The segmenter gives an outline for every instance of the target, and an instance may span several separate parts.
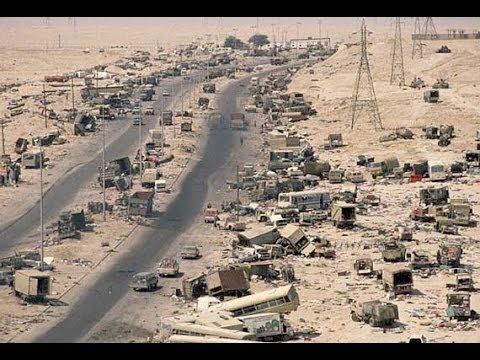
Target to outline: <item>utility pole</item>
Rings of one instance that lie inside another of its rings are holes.
[[[299,45],[299,25],[301,24],[300,22],[296,22],[297,31],[297,35],[296,52],[296,53],[298,59]]]
[[[183,84],[183,75],[181,78],[181,116],[182,122],[183,124],[184,116],[184,101]]]
[[[320,40],[322,36],[321,31],[322,20],[320,18],[318,20],[319,34],[319,38]]]
[[[390,83],[391,85],[396,84],[400,86],[405,86],[404,66],[403,57],[402,41],[401,32],[401,24],[400,17],[396,17],[395,35],[392,56],[392,62]]]
[[[58,48],[61,48],[61,36],[62,35],[58,34]]]
[[[414,28],[414,32],[412,36],[412,43],[413,41],[412,50],[412,58],[413,60],[417,54],[419,58],[423,58],[423,46],[426,45],[422,43],[421,37],[421,18],[419,17],[415,17]]]
[[[0,122],[1,133],[2,143],[2,155],[5,155],[6,153],[5,146],[4,129],[7,125],[5,124],[12,122],[11,120],[7,120],[1,119]]]
[[[160,152],[162,156],[163,155],[164,143],[164,129],[163,112],[165,111],[164,104],[164,99],[162,96],[161,107],[161,117],[160,115],[161,123],[161,148]]]
[[[141,131],[142,127],[142,123],[143,119],[142,116],[143,110],[142,112],[142,107],[140,107],[140,112],[139,117],[140,115],[139,124],[139,152],[140,172],[140,183],[142,183],[143,179],[143,165],[142,146],[142,133]]]
[[[236,213],[236,220],[238,223],[239,219],[239,205],[240,203],[239,196],[240,198],[239,193],[240,189],[239,188],[239,168],[238,163],[236,167],[237,173],[236,171],[237,184],[236,188],[237,192],[237,196]]]
[[[46,104],[47,106],[46,95],[45,86],[43,83],[43,92],[44,108],[44,116],[45,124],[45,128],[48,128],[47,119],[47,109]]]
[[[39,141],[39,147],[41,160],[40,167],[40,216],[41,238],[41,258],[40,271],[44,271],[44,231],[43,210],[43,172],[44,160],[44,156],[42,148],[42,142],[40,138]]]
[[[259,34],[259,17],[256,17],[256,34]]]
[[[103,105],[100,109],[102,112],[102,167],[102,185],[103,201],[102,208],[103,220],[105,223],[106,219],[106,194],[105,171],[105,125],[104,110]],[[99,78],[98,70],[97,68],[96,77],[96,95],[98,98],[99,94],[98,82]]]
[[[74,87],[73,76],[71,79],[72,101],[72,117],[75,118],[75,110],[74,93]]]
[[[172,111],[173,115],[172,118],[172,122],[173,128],[174,138],[176,138],[176,127],[175,129],[176,121],[176,115],[175,110],[177,103],[176,105],[177,100],[177,96],[175,94],[173,84],[172,85],[172,92],[173,98]]]
[[[105,109],[102,105],[102,160],[103,166],[102,173],[102,177],[103,199],[103,204],[102,208],[103,214],[103,221],[106,222],[106,193],[105,172],[105,134],[106,130],[105,115]]]
[[[376,130],[378,126],[383,129],[374,90],[373,82],[368,61],[367,52],[367,32],[364,19],[363,18],[361,28],[361,57],[356,79],[353,97],[351,126],[352,130],[356,121],[357,121],[362,109],[364,108],[368,111],[369,116],[375,127]]]

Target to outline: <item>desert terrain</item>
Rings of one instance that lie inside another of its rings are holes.
[[[410,209],[419,203],[419,190],[434,185],[428,179],[418,182],[367,177],[367,181],[358,185],[358,198],[372,193],[380,197],[380,207],[368,207],[366,212],[357,216],[356,228],[349,230],[336,229],[329,220],[303,230],[307,233],[330,241],[337,255],[333,259],[292,256],[274,262],[275,268],[287,262],[294,266],[300,307],[286,316],[296,333],[295,342],[400,342],[415,334],[423,334],[431,342],[478,342],[480,338],[479,320],[459,322],[445,318],[447,283],[454,281],[454,275],[447,269],[437,269],[427,277],[414,276],[414,293],[390,298],[375,279],[356,275],[352,265],[358,257],[372,257],[376,271],[384,267],[378,243],[392,236],[397,225],[407,225],[414,229],[412,242],[405,243],[407,248],[420,247],[433,259],[440,243],[447,239],[463,246],[462,264],[469,269],[475,282],[479,279],[480,240],[478,227],[461,227],[458,235],[445,235],[434,231],[432,226],[413,222],[409,218]],[[447,164],[464,160],[464,152],[475,148],[475,133],[480,127],[477,83],[480,75],[475,69],[480,65],[480,44],[477,40],[427,41],[423,59],[411,59],[411,39],[404,34],[403,42],[405,78],[407,86],[414,76],[420,76],[429,86],[441,77],[449,82],[450,89],[440,89],[440,101],[434,104],[423,102],[423,90],[390,85],[390,60],[393,41],[391,32],[384,29],[370,38],[369,61],[384,130],[375,130],[364,113],[350,130],[352,92],[358,67],[359,47],[351,44],[358,40],[342,28],[341,38],[345,40],[334,55],[296,73],[286,92],[301,92],[319,113],[294,124],[296,132],[312,145],[320,159],[345,169],[356,168],[357,155],[372,155],[377,162],[394,155],[402,163],[424,160],[441,161]],[[114,66],[114,62],[131,54],[134,48],[155,52],[159,43],[169,51],[176,45],[195,40],[193,27],[182,32],[146,36],[138,27],[124,44],[113,29],[86,28],[62,40],[73,45],[55,50],[54,31],[39,27],[13,30],[1,39],[0,83],[8,86],[15,85],[0,95],[0,106],[5,110],[9,101],[23,95],[41,95],[43,75],[71,72],[104,63],[113,72],[126,77],[126,72]],[[70,305],[94,281],[96,274],[113,265],[120,252],[128,252],[137,235],[146,224],[142,221],[109,214],[105,223],[98,214],[93,216],[94,232],[83,233],[80,241],[70,239],[57,243],[48,238],[45,256],[54,257],[54,297]],[[182,278],[160,279],[161,289],[152,293],[129,293],[84,337],[83,341],[143,342],[152,340],[162,318],[193,311],[196,302],[186,302],[173,294],[181,286]],[[165,256],[176,257],[185,244],[199,246],[203,256],[195,261],[179,260],[184,278],[232,262],[232,241],[237,237],[235,232],[217,230],[200,215],[169,249]],[[69,312],[69,306],[22,305],[5,285],[0,290],[0,342],[32,341],[37,334]],[[166,127],[169,150],[176,158],[160,167],[172,191],[155,197],[155,209],[161,212],[182,189],[182,181],[195,162],[201,160],[206,140],[208,112],[195,112],[193,133],[184,133],[174,138],[172,127]],[[45,187],[52,185],[73,167],[84,162],[101,151],[101,131],[84,137],[62,134],[68,142],[51,146],[45,149],[50,162],[44,172]],[[38,170],[22,170],[22,181],[15,187],[0,187],[0,225],[7,224],[28,210],[38,199]],[[232,151],[237,154],[226,170],[234,180],[236,163],[252,163],[258,171],[267,169],[269,148],[264,145],[269,135],[260,127],[268,118],[259,112],[247,116],[257,124],[245,134]],[[351,320],[349,303],[358,298],[383,299],[398,305],[400,318],[394,327],[374,328]],[[5,144],[11,154],[16,138],[44,134],[57,128],[51,120],[45,129],[40,105],[27,97],[24,113],[12,118],[5,130]],[[440,184],[449,188],[451,198],[467,198],[473,210],[472,220],[478,221],[480,212],[479,177],[467,175]],[[449,147],[438,147],[437,141],[424,139],[422,126],[452,124],[456,134]],[[208,201],[219,207],[224,200],[235,200],[235,190],[229,189],[224,179],[210,179]],[[101,186],[96,181],[79,190],[69,209],[86,207],[88,201],[101,201]],[[61,95],[51,95],[51,107],[58,112],[72,107],[70,89]],[[379,138],[403,127],[413,130],[414,139],[379,142]],[[326,138],[330,133],[342,133],[346,146],[331,150],[322,149]],[[19,240],[16,250],[39,248],[39,231]],[[253,278],[250,289],[254,293],[283,284],[280,279],[269,283]],[[34,29],[40,41],[15,46],[12,39],[23,37]],[[125,127],[120,120],[107,125],[108,142]],[[75,106],[81,108],[80,93],[81,81],[75,80]],[[321,181],[319,186],[335,193],[342,186]],[[471,308],[480,311],[480,296],[472,291]],[[113,187],[106,192],[107,203],[113,203],[119,194]],[[165,63],[136,72],[140,75],[165,68]],[[451,54],[434,53],[441,44],[453,49]],[[254,216],[241,217],[249,227],[257,226]],[[232,81],[222,78],[215,81],[220,90]],[[239,36],[248,37],[252,29],[239,27]],[[241,203],[249,203],[248,193],[241,191]],[[108,44],[128,45],[128,48],[109,48]],[[218,106],[214,95],[210,107],[213,112]],[[237,104],[241,108],[249,101],[243,98]],[[87,46],[92,50],[88,55],[81,51]],[[132,190],[142,189],[136,181]],[[197,97],[202,85],[196,85]],[[174,109],[179,109],[178,97]]]

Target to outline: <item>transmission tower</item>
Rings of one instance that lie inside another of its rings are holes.
[[[433,18],[431,17],[426,17],[425,25],[424,26],[424,30],[425,38],[435,39],[437,38],[437,34],[435,26],[433,22]]]
[[[423,46],[426,45],[422,43],[421,40],[422,31],[421,30],[421,18],[419,17],[415,17],[414,28],[414,32],[412,36],[413,45],[412,48],[412,58],[413,60],[417,54],[419,58],[423,58]]]
[[[404,66],[403,57],[402,41],[401,32],[401,26],[400,17],[397,17],[396,20],[395,34],[393,50],[392,57],[392,63],[390,83],[391,85],[395,84],[399,84],[399,86],[404,86],[405,84]]]
[[[367,111],[371,121],[374,125],[376,130],[379,127],[383,129],[375,94],[374,88],[367,55],[367,32],[364,18],[361,25],[361,56],[355,84],[352,106],[352,115],[351,128],[353,129],[354,125],[363,109]]]

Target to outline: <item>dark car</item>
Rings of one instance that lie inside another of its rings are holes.
[[[132,288],[136,291],[141,290],[146,290],[150,291],[157,288],[158,286],[158,278],[156,274],[155,273],[147,272],[142,272],[135,274],[130,281],[128,285],[128,286]]]

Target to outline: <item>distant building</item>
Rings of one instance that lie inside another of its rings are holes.
[[[306,39],[291,39],[290,42],[290,48],[295,49],[306,49],[310,47],[314,47],[319,45],[320,44],[326,49],[330,49],[330,38],[315,38],[309,37]]]

